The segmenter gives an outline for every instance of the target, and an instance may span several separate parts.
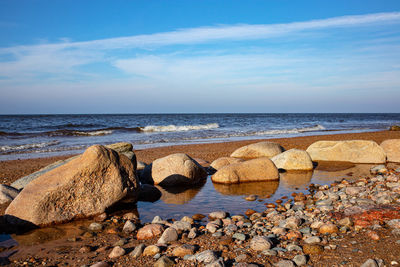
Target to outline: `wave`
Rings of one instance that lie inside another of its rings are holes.
[[[174,125],[160,125],[162,126],[149,125],[144,127],[140,127],[141,132],[178,132],[183,131],[204,130],[220,128],[218,123],[208,123],[210,124],[196,125],[184,125],[180,126]]]
[[[38,148],[42,148],[56,145],[60,143],[59,141],[49,141],[51,142],[33,143],[28,144],[12,145],[8,145],[0,146],[0,151],[5,152],[9,152],[26,150]]]
[[[269,135],[288,134],[292,134],[308,132],[321,131],[326,131],[326,129],[324,126],[320,125],[315,125],[315,126],[299,128],[285,129],[279,129],[263,131],[256,132],[249,134],[252,135]]]

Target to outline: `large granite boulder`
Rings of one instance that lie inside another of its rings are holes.
[[[58,161],[51,164],[33,173],[23,177],[12,183],[11,186],[17,189],[21,190],[29,183],[33,180],[46,173],[67,163],[76,158],[80,156],[78,155],[67,159]],[[135,171],[137,165],[136,156],[132,149],[133,149],[132,144],[124,142],[117,143],[104,146],[128,157],[131,161]]]
[[[274,163],[278,169],[291,170],[312,170],[313,168],[313,164],[311,158],[307,152],[303,150],[295,149],[291,149],[287,151],[286,151],[271,158],[271,159]]]
[[[274,164],[270,159],[266,157],[249,160],[241,163],[237,163],[231,164],[222,168],[215,173],[212,177],[212,181],[216,183],[221,183],[228,184],[245,182],[260,181],[264,181],[279,180],[279,175],[278,170]]]
[[[348,141],[318,141],[309,146],[306,151],[308,152],[311,157],[313,161],[341,161],[355,163],[386,163],[386,155],[382,147],[380,147],[377,143],[373,141],[363,140],[350,140]]]
[[[213,161],[210,165],[213,169],[218,170],[223,167],[234,163],[239,163],[244,161],[243,159],[230,157],[222,157]]]
[[[205,169],[193,159],[187,155],[183,153],[176,153],[156,160],[151,164],[146,167],[142,174],[141,181],[144,183],[153,183],[156,185],[158,184],[166,187],[176,185],[192,184],[196,184],[200,182],[207,177],[207,173]]]
[[[383,141],[380,146],[382,147],[385,152],[387,156],[387,161],[389,162],[393,162],[400,163],[400,139],[389,139],[384,141]]]
[[[28,184],[11,203],[4,214],[16,217],[21,220],[27,221],[39,226],[68,221],[78,218],[91,216],[102,213],[109,207],[116,203],[128,195],[137,199],[137,192],[138,184],[132,162],[125,156],[103,146],[96,145],[88,148],[82,155],[59,167],[42,175]]]
[[[0,205],[5,204],[10,202],[18,195],[20,191],[17,189],[11,186],[3,184],[0,184]]]
[[[252,159],[262,157],[268,157],[270,158],[274,156],[283,152],[284,150],[279,144],[271,142],[259,142],[242,147],[234,151],[230,156],[232,157],[246,159]]]

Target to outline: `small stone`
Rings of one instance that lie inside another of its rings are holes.
[[[304,240],[305,243],[310,244],[320,243],[321,241],[321,239],[317,236],[311,236],[313,237],[309,237]]]
[[[156,254],[161,252],[160,248],[158,246],[154,245],[150,245],[145,248],[143,252],[143,256],[154,256]]]
[[[174,261],[171,260],[171,259],[166,256],[163,256],[159,258],[153,266],[156,267],[171,267],[175,265]]]
[[[217,231],[218,227],[219,226],[214,223],[215,222],[210,222],[206,225],[206,229],[211,233],[215,233]]]
[[[214,219],[223,219],[227,217],[227,213],[224,211],[215,211],[213,213],[212,211],[209,215],[209,218]]]
[[[250,248],[256,251],[260,251],[270,249],[272,245],[272,243],[269,238],[262,236],[256,236],[251,240],[250,244]]]
[[[195,223],[194,222],[194,219],[190,217],[186,216],[185,216],[180,220],[183,222],[187,222],[191,224]]]
[[[107,213],[104,212],[100,214],[95,217],[94,220],[97,222],[102,222],[106,220],[107,218]]]
[[[289,251],[302,251],[302,248],[299,246],[294,244],[290,244],[286,246],[286,249]]]
[[[296,255],[293,259],[293,260],[296,264],[297,266],[301,266],[306,265],[307,261],[307,259],[305,255]]]
[[[253,201],[257,200],[258,196],[256,195],[250,195],[246,197],[245,196],[245,200],[249,201]]]
[[[192,219],[196,221],[200,221],[207,216],[203,215],[204,214],[194,214],[192,217]]]
[[[124,225],[122,231],[126,233],[131,233],[136,230],[136,226],[132,221],[128,220]]]
[[[236,263],[237,262],[242,262],[246,261],[246,260],[248,256],[245,254],[241,254],[239,255],[235,258]]]
[[[149,224],[139,229],[137,233],[137,239],[140,240],[151,239],[157,236],[162,234],[164,228],[162,225],[158,224]]]
[[[232,238],[237,240],[244,241],[246,240],[246,235],[242,233],[237,233],[233,234]]]
[[[188,235],[188,238],[192,239],[196,238],[197,234],[197,230],[194,226],[190,231]]]
[[[370,173],[374,175],[381,174],[379,175],[386,174],[388,173],[388,170],[385,165],[380,165],[376,166],[370,169]]]
[[[88,228],[88,230],[93,231],[101,231],[103,228],[102,224],[94,222],[90,224]]]
[[[129,255],[134,258],[140,257],[142,255],[145,248],[145,245],[143,244],[141,244],[135,247],[135,248]]]
[[[338,230],[337,226],[333,224],[327,223],[328,224],[324,224],[319,228],[319,232],[322,234],[330,234],[337,233],[338,231]]]
[[[113,244],[114,247],[119,246],[120,246],[120,247],[124,245],[128,242],[127,239],[123,238],[119,239],[116,243]]]
[[[275,264],[276,267],[295,267],[294,263],[292,262],[294,261],[288,260],[282,260]]]
[[[92,249],[90,246],[82,246],[79,250],[80,253],[87,253],[93,250]]]
[[[389,221],[388,220],[387,225],[389,225],[391,228],[400,229],[400,219],[393,219]]]
[[[172,254],[176,257],[184,257],[186,255],[190,255],[194,253],[196,249],[196,247],[192,245],[188,244],[183,244],[183,245],[176,247],[172,252]]]
[[[353,224],[350,218],[348,217],[344,218],[340,220],[339,220],[338,224],[342,226],[345,226],[349,227],[353,225]]]
[[[287,239],[291,240],[292,239],[301,239],[302,237],[302,236],[301,232],[294,230],[289,231],[286,235]]]
[[[217,260],[218,259],[216,255],[213,251],[209,250],[205,250],[205,251],[198,253],[195,255],[195,259],[200,262],[202,262],[206,264],[211,263]]]
[[[155,216],[152,221],[152,224],[159,223],[159,224],[163,224],[164,222],[164,220],[159,216]]]
[[[315,244],[305,244],[303,247],[303,252],[306,254],[322,254],[324,250],[324,249],[321,245]]]
[[[170,227],[165,230],[160,238],[157,243],[162,244],[167,244],[174,241],[178,240],[178,233],[175,228]]]
[[[225,267],[225,266],[224,262],[222,258],[219,258],[219,259],[213,262],[206,265],[205,267]]]
[[[266,249],[268,250],[263,250],[261,253],[264,255],[271,256],[275,256],[277,255],[277,251],[276,250]]]
[[[190,231],[191,227],[192,229],[191,223],[190,223],[186,221],[175,221],[172,226],[174,228],[179,232],[186,231]]]
[[[111,258],[116,258],[121,256],[125,254],[125,250],[119,246],[115,246],[111,252],[108,257]]]
[[[375,260],[373,259],[369,259],[365,261],[360,267],[379,267],[379,266]]]

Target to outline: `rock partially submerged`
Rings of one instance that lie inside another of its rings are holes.
[[[263,157],[267,157],[271,158],[272,157],[283,152],[284,150],[279,144],[265,141],[266,142],[261,142],[248,145],[240,148],[234,151],[230,156],[232,157],[246,159],[251,159]]]
[[[11,186],[15,188],[20,190],[24,188],[27,184],[44,174],[65,164],[79,157],[79,155],[63,160],[60,160],[49,165],[33,173],[23,177],[12,183]],[[136,170],[137,163],[136,160],[136,156],[133,151],[133,147],[132,144],[124,142],[117,143],[104,146],[128,157],[131,161],[133,165],[134,170]]]
[[[177,153],[156,160],[151,164],[146,167],[143,173],[142,178],[142,182],[147,183],[154,183],[155,185],[159,184],[159,185],[168,187],[173,185],[196,184],[205,179],[207,175],[206,170],[199,164],[189,156],[183,153]]]
[[[386,155],[382,147],[380,147],[377,143],[373,141],[363,140],[350,140],[348,141],[318,141],[309,146],[307,150],[313,161],[338,161],[356,163],[386,163]]]
[[[137,198],[137,192],[138,184],[132,163],[127,157],[120,155],[116,152],[103,146],[96,145],[88,148],[82,155],[59,167],[42,175],[28,184],[20,194],[14,199],[5,212],[7,214],[40,226],[68,221],[76,218],[92,216],[104,212],[106,208],[111,206],[130,194],[133,198]]]
[[[274,163],[278,169],[291,170],[313,170],[313,164],[311,158],[307,152],[303,150],[295,149],[291,149],[275,156],[271,159]]]
[[[247,182],[258,181],[262,181],[279,180],[279,175],[278,170],[274,164],[269,158],[264,157],[246,161],[241,163],[237,163],[226,166],[217,171],[212,177],[212,181],[216,183],[226,183],[224,184]]]

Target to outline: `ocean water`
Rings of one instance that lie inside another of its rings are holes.
[[[289,114],[111,114],[55,115],[0,115],[0,160],[4,160],[40,157],[79,153],[89,146],[95,144],[107,144],[124,141],[132,143],[135,149],[170,145],[217,142],[251,139],[289,137],[297,136],[329,134],[333,131],[338,133],[371,131],[387,129],[392,125],[400,123],[400,113],[358,114],[294,114]]]

